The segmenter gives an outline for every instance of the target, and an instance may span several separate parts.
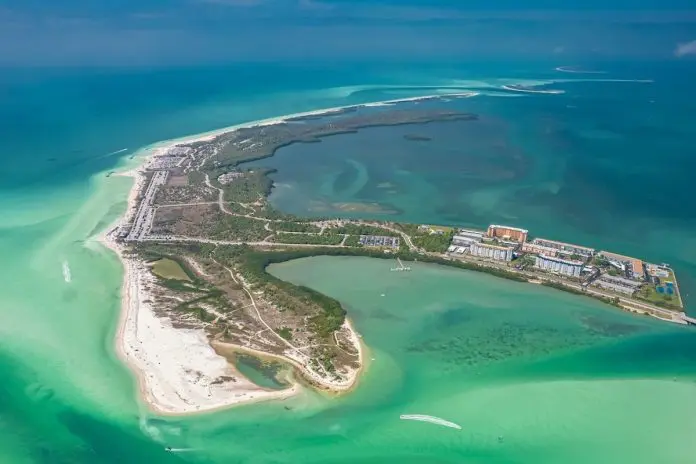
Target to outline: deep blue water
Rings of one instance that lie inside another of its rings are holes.
[[[0,75],[0,140],[0,195],[32,189],[51,190],[66,185],[85,189],[90,175],[108,170],[141,145],[255,119],[311,109],[433,93],[429,86],[456,91],[473,88],[495,96],[502,83],[566,80],[550,86],[566,90],[566,95],[524,95],[514,98],[478,97],[457,102],[460,108],[481,114],[487,129],[469,128],[468,138],[432,127],[438,134],[427,148],[433,153],[424,156],[414,143],[384,137],[381,157],[359,147],[378,132],[335,138],[314,146],[290,146],[265,163],[281,168],[275,179],[300,181],[311,179],[322,164],[314,158],[331,146],[327,170],[336,175],[338,162],[351,171],[344,158],[356,159],[368,167],[370,181],[353,193],[354,199],[391,203],[385,188],[375,188],[398,170],[415,172],[416,178],[402,181],[413,186],[396,206],[403,219],[473,225],[510,221],[552,234],[643,255],[646,259],[669,261],[679,269],[685,286],[696,289],[696,245],[693,238],[696,204],[692,190],[696,153],[693,130],[696,101],[691,98],[696,70],[694,62],[618,63],[581,63],[584,69],[605,71],[605,74],[575,74],[554,72],[554,67],[568,63],[512,62],[367,63],[258,65],[161,69],[8,69]],[[654,83],[588,82],[599,79],[652,79]],[[321,194],[321,185],[305,189],[308,196]],[[459,158],[469,166],[465,173],[455,168]],[[336,181],[351,183],[349,171]],[[109,156],[126,147],[129,151]]]

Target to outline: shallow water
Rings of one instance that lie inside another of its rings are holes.
[[[119,166],[137,163],[136,148],[156,141],[284,113],[428,93],[457,84],[461,90],[500,83],[485,76],[506,76],[523,83],[553,77],[552,64],[521,66],[527,71],[511,76],[509,64],[461,69],[437,65],[386,65],[316,69],[308,66],[144,71],[55,70],[30,79],[20,73],[3,73],[0,80],[9,91],[0,111],[3,146],[0,152],[0,278],[3,284],[0,294],[0,456],[8,463],[237,462],[515,462],[631,460],[635,462],[684,462],[684,437],[694,433],[694,335],[685,329],[630,316],[574,296],[472,274],[426,267],[408,274],[384,272],[385,262],[326,260],[291,263],[276,267],[274,272],[300,272],[306,283],[340,299],[349,309],[374,358],[355,393],[336,400],[307,391],[283,404],[262,404],[191,418],[157,418],[139,405],[132,376],[113,355],[113,339],[118,316],[121,269],[117,259],[91,239],[123,212],[130,179],[105,174]],[[583,142],[568,155],[562,138],[556,160],[534,144],[540,131],[512,130],[524,117],[543,122],[529,107],[538,105],[554,130],[557,97],[474,98],[463,102],[496,116],[490,126],[509,135],[509,150],[521,150],[526,157],[540,159],[512,185],[562,177],[563,182],[548,185],[548,196],[534,194],[526,205],[510,202],[506,182],[486,171],[486,154],[471,153],[483,166],[454,202],[422,208],[422,200],[452,196],[434,182],[436,170],[403,169],[414,187],[398,206],[404,218],[445,219],[478,225],[495,220],[517,220],[554,238],[576,239],[657,260],[668,260],[676,267],[683,287],[694,288],[693,204],[687,177],[690,143],[682,134],[690,125],[688,99],[661,96],[654,105],[621,110],[628,98],[611,87],[591,100],[616,102],[611,125],[592,126],[592,109],[582,109],[580,97],[570,105],[586,112]],[[329,194],[336,184],[347,199],[388,189],[374,185],[375,163],[351,154],[344,175],[329,163],[336,180],[323,182]],[[432,414],[460,423],[462,431],[400,420],[399,414]],[[641,145],[661,154],[663,170],[654,169],[651,157],[621,148],[638,136]],[[619,197],[616,192],[637,174],[656,203],[639,191]],[[591,221],[567,219],[570,213],[599,208],[596,232]],[[598,191],[588,202],[571,201],[575,193]],[[654,126],[634,122],[638,117],[652,117]],[[503,116],[513,114],[519,102],[518,119],[506,122]],[[510,112],[496,114],[504,100]],[[576,130],[566,121],[558,131]],[[633,124],[631,136],[617,135]],[[609,143],[601,152],[594,143]],[[647,134],[659,141],[648,145]]]

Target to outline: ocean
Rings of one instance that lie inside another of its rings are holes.
[[[131,180],[107,173],[136,165],[150,144],[248,121],[315,109],[430,94],[477,90],[480,96],[447,103],[481,115],[479,129],[436,125],[372,129],[310,145],[293,145],[258,163],[277,168],[272,202],[285,211],[318,215],[345,214],[345,204],[379,204],[361,216],[479,226],[498,221],[526,227],[536,235],[586,244],[673,265],[687,302],[696,285],[695,201],[692,194],[694,102],[688,99],[693,63],[587,63],[606,74],[572,74],[553,71],[560,63],[378,63],[263,65],[169,69],[53,69],[7,70],[1,74],[0,249],[3,286],[0,301],[0,454],[7,463],[195,462],[206,463],[365,462],[688,462],[688,441],[696,432],[695,331],[627,314],[583,298],[472,273],[419,265],[410,274],[390,273],[385,261],[318,257],[274,266],[273,273],[337,297],[348,309],[373,358],[357,390],[342,398],[330,398],[308,391],[284,404],[259,404],[188,418],[161,418],[148,413],[137,400],[134,379],[114,356],[113,339],[118,319],[121,270],[118,259],[92,239],[123,212]],[[462,431],[398,419],[401,414],[432,414],[461,424]],[[500,85],[517,83],[563,89],[563,95],[500,92]],[[429,141],[405,141],[406,134],[428,135]],[[655,82],[611,82],[649,78]]]

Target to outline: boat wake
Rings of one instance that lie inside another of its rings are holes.
[[[117,150],[109,153],[103,156],[109,156],[117,154],[122,153],[128,150],[128,148],[122,148],[124,149]]]
[[[447,427],[458,429],[463,429],[460,425],[434,416],[424,415],[417,415],[400,415],[400,419],[405,420],[410,420],[426,422]]]
[[[582,69],[578,67],[568,66],[562,66],[554,68],[556,71],[575,74],[606,74],[606,71],[596,70],[588,70]]]
[[[69,265],[67,261],[63,261],[62,266],[62,271],[65,283],[70,283],[72,279],[71,276],[71,271]]]

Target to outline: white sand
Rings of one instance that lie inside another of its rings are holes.
[[[212,349],[203,330],[174,328],[167,318],[156,316],[148,301],[152,298],[147,289],[155,280],[146,264],[130,257],[124,257],[118,245],[108,237],[104,237],[102,243],[118,253],[124,265],[125,272],[122,293],[122,311],[116,343],[117,352],[123,361],[136,373],[142,396],[152,410],[164,414],[183,414],[213,410],[247,402],[286,398],[297,393],[300,389],[296,385],[281,391],[267,390],[257,386],[242,376],[221,356]],[[222,378],[233,377],[235,381]]]
[[[153,157],[165,154],[172,147],[178,144],[209,140],[221,134],[238,129],[281,123],[290,118],[325,114],[353,107],[386,105],[435,97],[467,97],[477,95],[473,91],[459,93],[433,95],[364,104],[357,104],[304,112],[232,126],[198,135],[165,141],[146,148],[140,153],[148,152],[139,168],[114,174],[122,176],[133,176],[135,180],[128,197],[128,207],[124,216],[98,237],[100,242],[118,254],[124,266],[124,279],[122,291],[122,311],[116,342],[117,354],[137,375],[141,393],[150,408],[161,414],[185,414],[212,410],[253,401],[286,398],[297,393],[300,387],[296,385],[282,391],[266,390],[252,383],[238,373],[225,359],[213,350],[203,330],[174,328],[166,317],[158,317],[149,302],[152,298],[148,290],[154,279],[148,267],[140,260],[124,255],[120,246],[114,239],[115,226],[132,220],[137,210],[136,200],[145,183],[144,169]],[[330,381],[307,368],[308,356],[289,348],[284,356],[308,376],[326,388],[339,391],[350,389],[357,381],[359,369],[348,373],[343,381]],[[345,325],[359,353],[359,363],[363,365],[363,350],[358,336],[347,319]],[[223,377],[234,377],[237,381],[224,380]]]

